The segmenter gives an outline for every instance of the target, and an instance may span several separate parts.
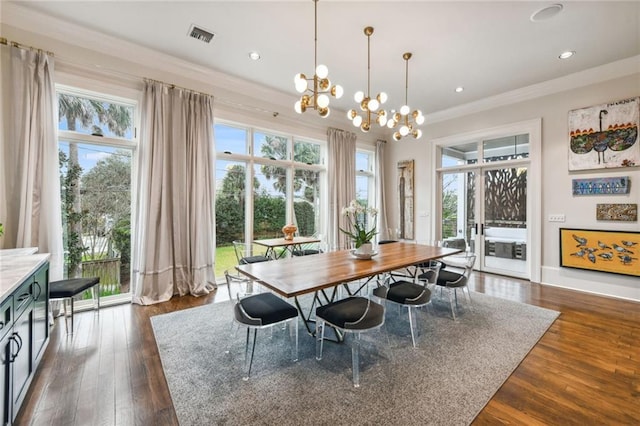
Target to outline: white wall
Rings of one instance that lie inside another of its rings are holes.
[[[542,249],[541,283],[622,298],[640,300],[640,279],[635,277],[563,268],[559,267],[559,227],[631,231],[640,231],[640,222],[596,222],[595,213],[597,203],[640,203],[640,165],[628,168],[607,169],[573,172],[568,172],[568,142],[567,111],[640,95],[640,73],[565,91],[424,126],[425,137],[419,141],[411,140],[389,143],[387,164],[389,180],[386,187],[388,198],[394,207],[390,213],[390,224],[397,223],[395,168],[398,161],[412,159],[416,161],[415,191],[416,235],[418,240],[430,241],[431,210],[429,193],[433,172],[430,168],[430,140],[542,117]],[[631,180],[631,193],[626,195],[591,196],[573,197],[572,192],[572,178],[629,176]],[[548,214],[566,214],[566,223],[547,222]],[[420,216],[421,211],[429,216]]]

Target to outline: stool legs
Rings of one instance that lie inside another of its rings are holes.
[[[76,296],[71,297],[63,299],[63,304],[65,320],[65,330],[67,334],[73,334],[74,330],[74,300]],[[91,288],[93,303],[94,301],[94,309],[97,309],[98,313],[100,309],[100,288],[99,283]],[[71,327],[69,332],[69,327],[68,322],[70,317]],[[70,306],[70,316],[69,313],[69,304]]]

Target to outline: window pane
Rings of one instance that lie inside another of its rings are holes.
[[[286,218],[286,191],[287,185],[286,168],[267,165],[255,165],[254,200],[254,222],[253,239],[282,237],[282,228],[285,224]]]
[[[59,155],[63,217],[63,241],[65,253],[65,277],[92,276],[100,276],[100,296],[128,293],[130,281],[131,165],[132,150],[93,145],[86,143],[59,141],[60,150]]]
[[[222,124],[216,124],[214,127],[214,135],[216,150],[218,152],[222,152],[238,154],[247,154],[247,130],[245,129],[233,127]]]
[[[100,136],[133,139],[133,106],[115,103],[87,97],[83,97],[65,93],[58,93],[59,117],[59,130],[75,131],[79,133]]]
[[[311,165],[316,165],[321,164],[321,154],[320,145],[316,143],[307,142],[299,141],[294,141],[294,161],[303,163]]]
[[[518,159],[527,158],[529,153],[529,134],[523,134],[514,136],[506,137],[483,141],[484,162],[503,161],[513,159]]]
[[[357,152],[356,155],[356,170],[359,171],[370,172],[372,171],[371,164],[371,156],[369,153],[361,152]]]
[[[478,155],[478,145],[475,141],[471,143],[458,145],[455,146],[443,148],[441,152],[441,167],[448,167],[471,164],[476,164]]]
[[[475,172],[467,172],[465,173],[453,173],[443,174],[442,179],[442,204],[441,219],[442,239],[453,238],[464,238],[470,246],[473,235],[472,228],[475,222]]]
[[[235,162],[219,160],[216,163],[216,198],[215,202],[216,216],[216,248],[215,271],[216,277],[222,277],[225,270],[234,267],[237,263],[233,245],[234,240],[244,241],[245,231],[246,170],[246,164],[242,162]]]
[[[295,223],[298,228],[298,232],[300,236],[309,236],[318,235],[320,227],[320,173],[315,171],[307,170],[295,170],[294,177],[294,207]]]
[[[258,132],[254,133],[254,156],[258,157],[269,158],[275,160],[287,160],[287,138],[279,136],[270,135]]]

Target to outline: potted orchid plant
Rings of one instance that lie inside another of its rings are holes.
[[[374,208],[365,206],[353,199],[348,206],[342,209],[342,215],[346,217],[348,224],[346,229],[340,228],[340,230],[352,240],[357,251],[364,253],[370,253],[372,250],[371,241],[377,233],[375,222],[378,211]],[[368,230],[367,226],[369,215],[374,225]]]

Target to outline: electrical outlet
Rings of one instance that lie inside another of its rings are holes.
[[[565,215],[563,214],[550,214],[548,217],[548,221],[551,222],[565,222]]]

